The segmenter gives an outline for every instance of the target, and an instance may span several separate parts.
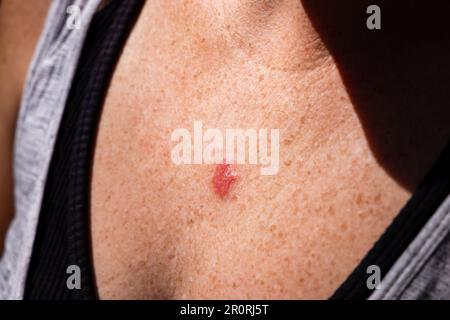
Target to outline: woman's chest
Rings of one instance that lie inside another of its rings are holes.
[[[139,42],[140,29],[138,24],[117,66],[104,106],[96,144],[91,191],[91,226],[95,272],[101,298],[325,298],[332,294],[370,248],[410,195],[395,183],[376,162],[335,68],[331,65],[324,66],[329,72],[318,69],[282,72],[255,61],[224,52],[220,60],[220,44],[200,43],[191,58],[156,41]],[[225,168],[212,163],[220,159],[237,163]]]

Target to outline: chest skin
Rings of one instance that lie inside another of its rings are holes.
[[[332,58],[321,52],[319,40],[308,37],[305,28],[297,28],[303,15],[296,1],[288,1],[262,23],[247,30],[246,19],[232,18],[219,8],[205,8],[197,3],[181,3],[181,10],[163,1],[147,2],[129,38],[115,71],[102,112],[94,158],[91,191],[91,230],[95,272],[100,298],[194,298],[275,299],[328,298],[345,279],[389,224],[410,196],[410,192],[398,185],[376,161]],[[174,165],[170,156],[174,143],[170,134],[177,128],[192,128],[194,121],[202,121],[204,128],[275,128],[280,130],[280,166],[277,175],[262,176],[258,166],[247,164],[236,166],[237,179],[225,197],[218,197],[212,182],[216,165]],[[240,14],[255,15],[265,8]],[[288,10],[292,19],[281,19]]]

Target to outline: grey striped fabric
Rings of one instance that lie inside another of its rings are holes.
[[[5,246],[5,250],[0,265],[0,299],[21,299],[23,295],[27,271],[31,255],[46,178],[57,132],[74,73],[89,24],[101,0],[54,0],[51,6],[48,17],[29,70],[20,108],[15,138],[14,163],[15,195],[15,216],[8,231]],[[68,16],[66,9],[71,5],[78,5],[81,9],[81,29],[70,29],[65,26]]]
[[[387,300],[400,299],[450,299],[450,195],[440,207],[405,251],[396,262],[383,279],[379,290],[375,290],[369,299],[383,299]]]
[[[17,125],[14,160],[16,215],[8,232],[5,247],[5,252],[0,263],[0,299],[21,299],[23,295],[27,271],[31,255],[48,170],[57,132],[80,52],[91,20],[101,0],[55,0],[50,10],[44,30],[28,74]],[[450,198],[449,196],[415,239],[385,276],[380,289],[374,291],[369,299],[450,299]],[[71,30],[66,27],[67,6],[77,4],[82,10],[80,30]]]

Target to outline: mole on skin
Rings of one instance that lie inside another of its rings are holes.
[[[213,182],[214,191],[220,198],[224,199],[237,179],[237,174],[235,169],[235,165],[225,163],[216,165],[216,166],[212,182]]]

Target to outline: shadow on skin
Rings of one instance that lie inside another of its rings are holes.
[[[303,5],[316,30],[335,60],[344,83],[363,127],[370,147],[378,162],[397,182],[410,191],[414,190],[423,178],[444,147],[450,136],[450,23],[448,16],[450,9],[450,1],[427,1],[387,0],[377,1],[355,0],[302,0]],[[365,11],[370,4],[376,4],[381,7],[382,30],[368,30],[365,22],[369,16]]]

